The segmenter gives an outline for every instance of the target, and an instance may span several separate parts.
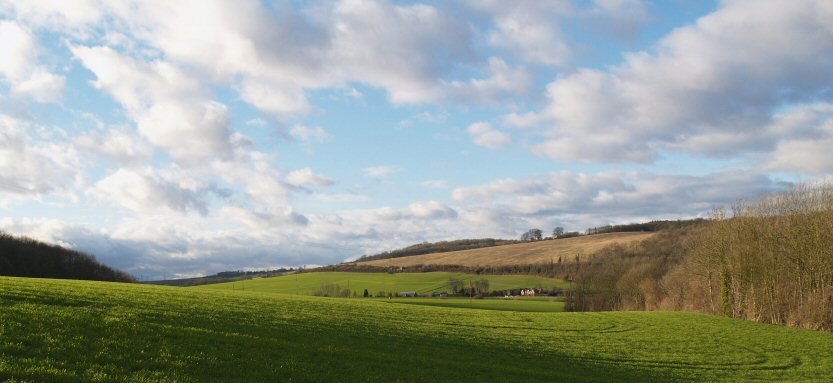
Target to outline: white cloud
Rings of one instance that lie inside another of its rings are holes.
[[[583,224],[604,224],[603,220],[624,219],[638,220],[643,217],[681,217],[707,214],[711,208],[732,203],[739,197],[754,198],[761,193],[770,192],[783,187],[762,174],[740,171],[717,173],[700,176],[605,172],[594,174],[575,173],[563,171],[520,179],[502,179],[480,185],[455,189],[452,194],[453,199],[469,209],[475,207],[522,218],[573,216],[585,216]]]
[[[185,165],[198,165],[210,158],[230,159],[232,152],[229,112],[226,106],[209,98],[207,90],[195,79],[191,78],[174,65],[163,61],[148,63],[136,62],[107,47],[87,47],[73,46],[70,51],[97,77],[94,86],[109,93],[122,104],[136,123],[139,131],[151,144],[164,149],[178,162]]]
[[[495,129],[487,122],[478,122],[470,125],[467,130],[475,144],[492,149],[497,149],[504,148],[511,143],[511,137],[507,134]]]
[[[494,104],[501,98],[529,91],[532,75],[521,66],[508,65],[496,56],[485,60],[478,55],[472,25],[460,22],[458,14],[449,7],[424,4],[398,4],[383,0],[364,1],[344,0],[314,6],[294,8],[287,3],[264,7],[258,2],[229,3],[221,1],[190,0],[167,3],[125,2],[101,2],[74,0],[81,12],[63,3],[31,2],[7,5],[8,12],[34,26],[72,34],[78,45],[89,45],[92,40],[131,50],[135,61],[163,59],[173,65],[189,69],[189,75],[204,78],[213,83],[231,86],[243,100],[282,122],[314,111],[306,94],[309,89],[344,88],[350,97],[361,98],[362,94],[350,83],[358,83],[384,89],[394,104],[409,104],[444,101]],[[522,42],[530,60],[550,62],[564,44],[551,36],[535,37],[540,32],[550,34],[547,17],[549,5],[530,2],[516,8],[517,13],[533,17],[543,25],[528,27],[525,20],[519,18],[523,31],[506,30],[513,37],[506,41],[508,48]],[[487,69],[485,78],[461,79],[457,74],[461,68]],[[489,6],[499,16],[505,6],[496,3]]]
[[[315,172],[310,168],[304,168],[292,171],[288,174],[286,179],[290,184],[298,186],[314,186],[321,187],[332,186],[335,182],[330,178],[324,175]]]
[[[572,50],[566,42],[558,23],[559,17],[569,12],[571,7],[566,3],[562,2],[534,1],[530,2],[511,2],[496,0],[492,1],[475,2],[473,5],[491,13],[494,19],[495,29],[489,33],[488,39],[489,43],[495,46],[506,49],[519,55],[528,61],[548,65],[563,65],[572,55]]]
[[[435,101],[444,98],[444,92],[438,80],[457,63],[469,61],[474,57],[470,45],[470,36],[468,27],[440,9],[427,4],[394,5],[384,1],[368,1],[344,0],[336,3],[329,18],[332,28],[333,61],[343,68],[345,77],[386,89],[392,102],[399,104]]]
[[[314,142],[325,142],[332,139],[332,135],[330,134],[324,129],[320,127],[308,127],[301,125],[295,125],[290,130],[290,136],[291,136],[300,141],[307,144]]]
[[[538,117],[551,125],[543,134],[545,142],[534,147],[535,152],[555,159],[591,162],[652,161],[658,150],[672,146],[684,146],[693,140],[709,141],[708,136],[736,132],[755,137],[768,124],[774,112],[783,106],[813,100],[833,83],[833,72],[827,70],[833,62],[833,5],[824,1],[801,3],[771,1],[755,2],[735,1],[725,3],[715,12],[701,18],[694,24],[676,29],[657,44],[652,52],[640,52],[628,55],[622,64],[607,70],[583,69],[558,79],[548,86],[548,104]],[[729,154],[760,149],[761,141],[738,140],[717,153],[710,151],[701,154]],[[691,146],[690,150],[699,152],[703,147]]]
[[[220,209],[218,216],[232,222],[237,221],[243,223],[252,229],[264,231],[280,227],[286,230],[296,225],[301,226],[308,224],[307,218],[295,212],[291,207],[287,207],[281,211],[275,211],[275,209],[259,210],[246,209],[235,206],[228,206]]]
[[[105,8],[100,0],[68,0],[57,2],[46,0],[32,0],[30,1],[0,1],[0,9],[13,11],[17,18],[24,20],[28,23],[40,27],[47,27],[67,31],[71,31],[77,34],[84,35],[80,29],[84,29],[101,21]]]
[[[48,160],[31,149],[24,128],[23,124],[5,115],[0,115],[0,190],[17,194],[40,194],[48,192],[56,188],[53,184],[56,174]]]
[[[50,72],[44,67],[38,64],[38,47],[33,35],[13,21],[0,21],[0,57],[4,57],[0,62],[0,74],[10,83],[12,94],[16,94],[29,96],[38,101],[43,102],[57,101],[61,97],[65,83],[65,78]]]
[[[383,178],[393,173],[401,171],[401,168],[394,166],[374,166],[372,167],[367,167],[362,170],[363,175],[367,177],[376,178]]]
[[[353,194],[349,193],[345,194],[325,194],[317,193],[312,195],[312,198],[316,200],[328,202],[354,202],[369,201],[372,199],[368,196],[359,194]]]
[[[457,217],[457,212],[453,209],[437,201],[428,201],[426,202],[417,202],[409,205],[410,212],[414,217],[422,219],[452,219]]]
[[[246,121],[246,125],[251,126],[264,127],[268,125],[267,121],[261,118],[254,118]]]
[[[147,143],[132,130],[120,128],[114,128],[101,131],[90,131],[82,133],[75,138],[73,143],[75,147],[118,162],[125,165],[132,164],[140,164],[146,161],[151,157],[152,149]]]
[[[166,179],[150,169],[136,170],[121,168],[96,183],[90,194],[110,201],[139,213],[145,214],[174,212],[183,213],[193,209],[203,215],[208,214],[208,207],[204,195],[205,191],[194,185],[189,185],[189,180]]]
[[[43,132],[41,127],[0,113],[0,191],[21,197],[23,196],[38,197],[48,193],[70,193],[67,197],[72,197],[71,185],[79,181],[82,165],[75,150],[62,142],[63,137],[55,137],[47,132]],[[5,205],[8,201],[4,198],[0,198],[0,205]]]
[[[502,59],[493,57],[488,60],[488,69],[489,77],[483,79],[473,78],[466,81],[452,81],[447,84],[449,88],[447,97],[453,100],[463,101],[474,104],[497,104],[501,101],[510,99],[514,96],[527,95],[533,86],[534,78],[532,72],[523,68],[512,68]]]
[[[269,155],[255,151],[238,154],[237,161],[215,161],[211,163],[210,170],[228,184],[233,185],[244,193],[249,202],[261,210],[284,211],[292,208],[287,197],[298,188],[281,179],[281,172],[273,166]]]
[[[821,175],[833,173],[833,158],[830,154],[830,150],[833,146],[833,104],[825,103],[802,106],[776,116],[771,126],[766,129],[772,135],[778,134],[788,137],[779,141],[771,153],[763,154],[763,168],[767,170],[801,172]]]

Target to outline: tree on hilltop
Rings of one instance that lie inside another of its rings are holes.
[[[542,231],[539,229],[535,228],[529,230],[521,235],[520,239],[522,240],[520,241],[535,241],[540,240],[543,238]]]

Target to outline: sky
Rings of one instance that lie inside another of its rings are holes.
[[[714,208],[776,192],[796,183],[832,180],[833,162],[833,2],[827,0],[511,1],[193,1],[0,0],[0,230],[78,249],[142,279],[200,276],[230,270],[329,264],[421,242],[470,238],[516,238],[529,229],[580,231],[600,225],[709,216]]]

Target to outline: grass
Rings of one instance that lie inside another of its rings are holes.
[[[833,376],[833,334],[788,328],[690,313],[634,312],[598,313],[537,313],[476,310],[387,303],[369,299],[338,299],[276,294],[98,282],[13,278],[0,278],[0,382],[245,382],[268,381],[303,382],[420,382],[431,381],[456,382],[487,381],[518,382],[553,381],[614,382],[788,381],[793,382],[829,382]]]
[[[552,299],[536,299],[520,298],[514,299],[494,298],[480,299],[458,298],[395,298],[388,301],[393,303],[444,307],[465,308],[487,310],[509,311],[522,312],[562,312],[564,309],[564,302]],[[378,298],[383,301],[386,299]]]
[[[192,288],[199,289],[242,290],[264,292],[309,295],[326,283],[338,284],[343,290],[347,288],[361,295],[366,288],[371,295],[376,295],[380,291],[397,293],[403,291],[413,291],[421,293],[449,290],[449,280],[453,278],[464,281],[480,279],[489,279],[489,290],[499,290],[541,287],[558,287],[565,288],[569,287],[569,283],[559,280],[526,275],[479,275],[445,272],[409,273],[398,273],[392,274],[382,273],[334,272],[312,272],[234,282],[198,286]]]
[[[551,262],[557,262],[560,256],[564,262],[572,262],[577,254],[589,255],[609,245],[617,243],[626,244],[644,240],[656,233],[627,232],[625,233],[609,233],[554,240],[549,240],[450,252],[429,254],[361,262],[360,264],[379,266],[451,265],[461,265],[470,267],[483,266],[501,266],[521,264],[543,264]]]

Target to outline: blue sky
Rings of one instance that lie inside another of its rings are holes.
[[[0,229],[79,249],[146,279],[203,275],[225,270],[333,263],[418,242],[478,237],[515,238],[530,228],[580,230],[597,225],[707,216],[713,208],[784,189],[794,183],[831,180],[833,155],[833,5],[827,1],[471,1],[449,2],[367,1],[254,2],[250,1],[117,2],[78,0],[53,3],[0,0]]]

